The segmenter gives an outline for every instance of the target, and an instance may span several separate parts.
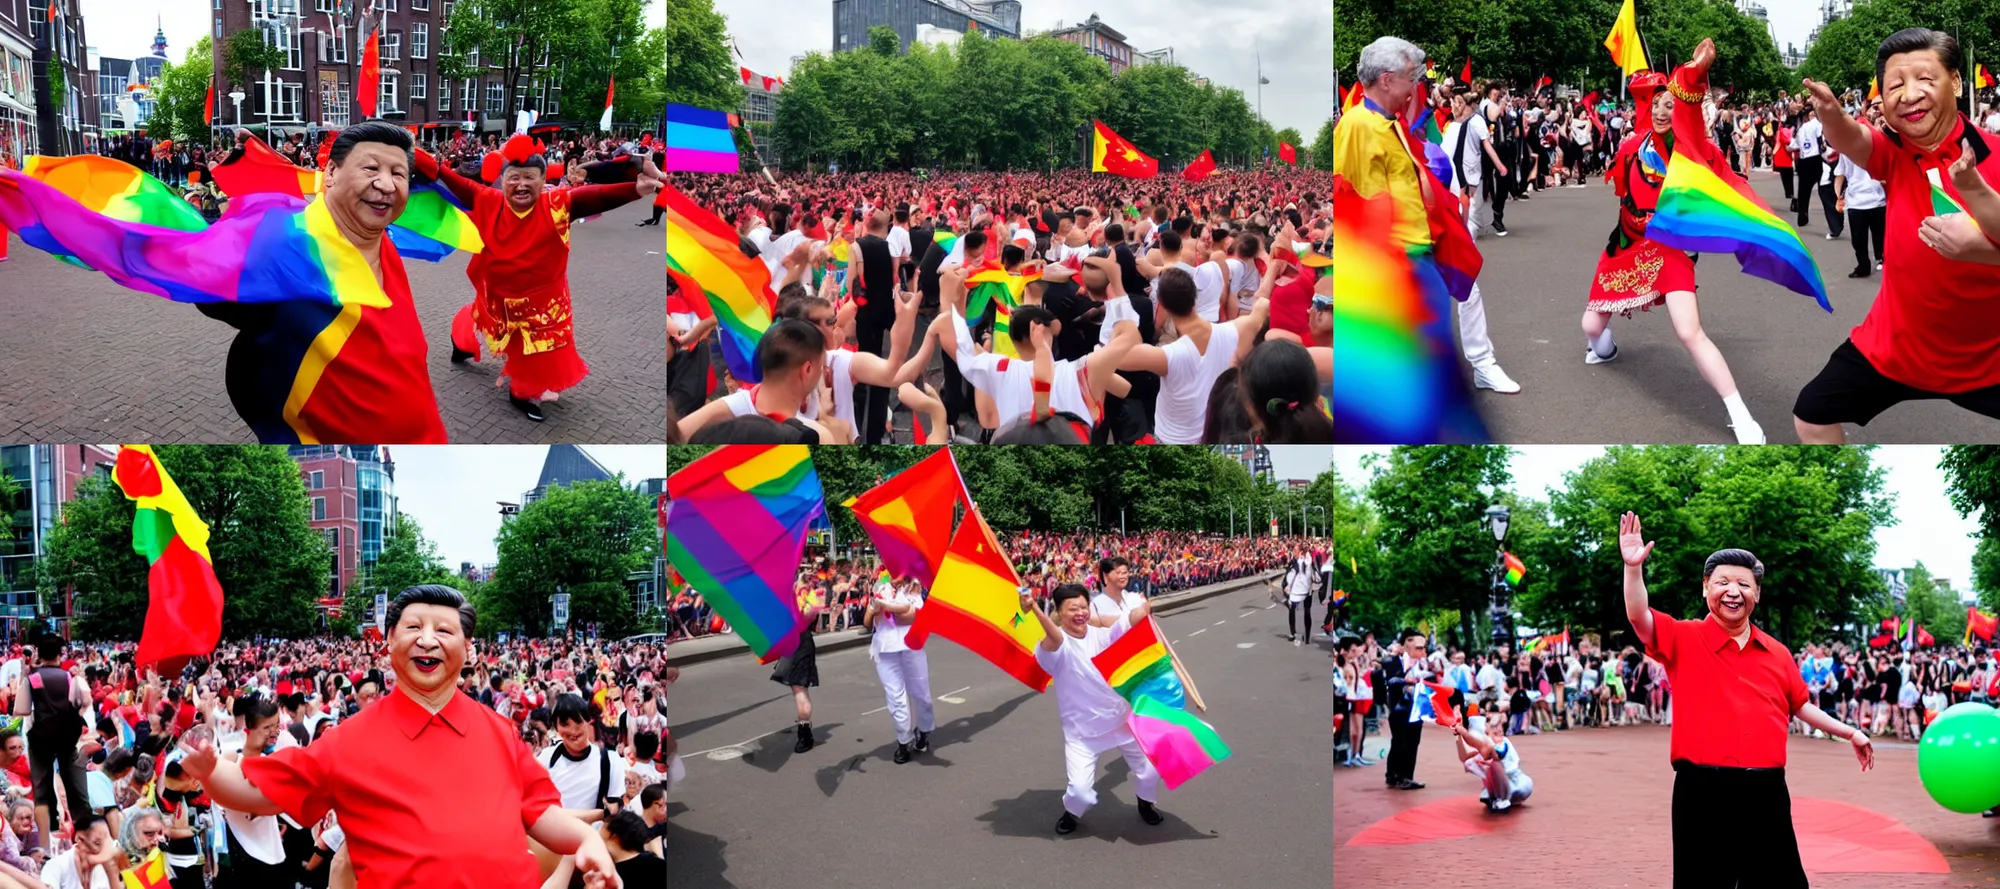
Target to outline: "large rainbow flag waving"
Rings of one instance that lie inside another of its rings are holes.
[[[971,507],[952,538],[928,600],[912,624],[905,641],[913,649],[921,649],[932,633],[956,641],[1038,692],[1046,690],[1052,679],[1035,658],[1034,649],[1045,637],[1040,621],[1019,609],[1019,576],[975,506]]]
[[[1093,659],[1093,664],[1111,688],[1130,703],[1136,703],[1141,696],[1148,696],[1176,709],[1185,708],[1185,693],[1163,640],[1158,635],[1155,621],[1150,617],[1134,626]]]
[[[793,589],[809,523],[824,510],[823,492],[805,445],[726,445],[682,468],[668,479],[669,506],[665,545],[669,561],[735,630],[763,664],[792,653],[805,622]]]
[[[211,654],[220,638],[223,596],[208,547],[209,529],[168,474],[149,445],[127,445],[119,450],[112,477],[125,495],[137,503],[133,524],[133,547],[149,561],[147,614],[135,663],[141,667],[157,664],[160,675],[176,675],[194,657]]]
[[[915,578],[930,588],[940,572],[951,535],[955,505],[970,500],[949,447],[936,450],[932,455],[860,495],[848,499],[842,504],[852,510],[878,551],[887,574]]]
[[[742,383],[760,382],[761,372],[754,359],[758,341],[771,324],[776,310],[776,296],[772,290],[769,269],[761,260],[743,254],[734,229],[669,184],[661,190],[659,205],[665,207],[667,272],[691,307],[701,318],[717,318],[722,341],[723,354],[731,375]]]
[[[1232,754],[1211,725],[1185,710],[1171,706],[1148,695],[1142,695],[1135,702],[1128,724],[1146,757],[1156,768],[1169,789],[1175,789],[1195,775],[1228,758]]]
[[[407,204],[387,232],[401,255],[437,263],[458,249],[473,254],[483,252],[483,242],[466,209],[443,183],[412,169]],[[293,165],[254,135],[241,142],[241,152],[213,170],[215,184],[234,200],[256,194],[275,193],[310,199],[320,192],[322,173]]]

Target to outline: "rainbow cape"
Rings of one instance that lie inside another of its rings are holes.
[[[180,302],[199,303],[230,302],[261,303],[302,300],[386,308],[390,303],[364,257],[339,231],[323,203],[281,195],[254,195],[235,202],[230,214],[204,230],[180,230],[120,219],[94,211],[57,187],[21,173],[0,169],[0,225],[15,230],[28,245],[101,272],[123,287]]]
[[[1525,564],[1517,557],[1511,553],[1504,553],[1503,558],[1506,583],[1517,587],[1525,576]]]
[[[1006,271],[998,262],[988,262],[967,277],[968,298],[966,316],[974,324],[982,317],[989,302],[997,302],[1011,308],[1019,305],[1028,279],[1025,275]]]
[[[935,232],[933,236],[933,243],[941,249],[946,255],[950,254],[959,238],[957,234],[942,229]]]
[[[1333,256],[1335,355],[1332,405],[1338,437],[1349,443],[1434,441],[1452,394],[1456,368],[1439,359],[1420,331],[1437,317],[1424,301],[1412,264],[1401,248],[1389,242],[1391,203],[1386,196],[1363,200],[1343,183],[1336,186]]]
[[[1169,789],[1175,789],[1195,775],[1228,758],[1232,754],[1212,726],[1187,711],[1171,706],[1148,695],[1141,695],[1135,702],[1128,724],[1146,757],[1156,768]]]
[[[809,524],[824,509],[822,490],[806,445],[725,445],[674,473],[668,480],[670,503],[665,536],[668,560],[741,637],[763,664],[792,653],[805,622],[793,590]]]
[[[436,262],[458,250],[473,253],[483,252],[483,242],[466,209],[443,183],[412,171],[406,207],[387,231],[401,255]],[[254,135],[243,142],[241,155],[213,169],[216,185],[233,200],[256,194],[274,193],[310,199],[320,192],[322,173],[293,165]]]
[[[762,372],[754,360],[757,343],[774,320],[776,297],[772,289],[769,269],[761,260],[742,254],[734,229],[668,184],[661,193],[666,211],[666,262],[668,275],[674,278],[684,298],[701,318],[717,318],[725,361],[732,376],[742,383],[760,382]]]
[[[1828,312],[1832,311],[1820,271],[1794,228],[1777,218],[1741,177],[1733,173],[1706,134],[1698,107],[1687,106],[1685,115],[1678,106],[1674,118],[1674,148],[1654,213],[1647,225],[1647,237],[1665,246],[1688,251],[1734,254],[1744,272],[1813,298]]]
[[[83,207],[114,219],[181,231],[198,231],[208,226],[198,210],[170,186],[133,166],[112,158],[95,155],[80,155],[69,157],[38,156],[28,156],[21,171],[23,175],[36,179],[72,198]]]
[[[1185,692],[1163,641],[1158,637],[1156,623],[1149,617],[1142,622],[1133,626],[1109,647],[1092,659],[1093,664],[1109,686],[1127,701],[1135,705],[1142,695],[1177,709],[1185,709]]]
[[[1011,308],[1005,301],[996,301],[995,306],[995,319],[992,333],[993,351],[997,354],[1011,358],[1019,358],[1020,356],[1011,335]]]
[[[859,495],[849,498],[842,505],[851,510],[874,544],[883,564],[883,580],[892,575],[917,578],[928,588],[938,575],[951,536],[955,505],[969,502],[951,450],[940,448],[923,460]]]

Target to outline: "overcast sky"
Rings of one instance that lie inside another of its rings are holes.
[[[1332,36],[1331,3],[1324,0],[1237,0],[1228,4],[1191,0],[1021,0],[1023,31],[1045,31],[1081,22],[1095,12],[1105,25],[1124,34],[1138,52],[1174,47],[1177,62],[1215,84],[1240,89],[1255,110],[1257,99],[1257,53],[1261,51],[1264,76],[1272,82],[1263,88],[1263,112],[1276,128],[1293,127],[1309,142],[1332,113]],[[717,3],[743,56],[742,64],[762,74],[785,74],[794,55],[832,51],[832,0],[762,0],[752,3]]]
[[[1948,578],[1961,594],[1971,589],[1971,559],[1977,544],[1975,522],[1959,517],[1946,496],[1944,475],[1938,468],[1942,448],[1931,446],[1884,446],[1872,451],[1873,464],[1887,469],[1884,491],[1892,497],[1898,524],[1876,530],[1876,567],[1907,568],[1921,560],[1934,577]],[[1510,465],[1514,493],[1546,501],[1549,489],[1564,486],[1564,475],[1605,452],[1602,446],[1535,446],[1516,448]],[[1386,453],[1388,448],[1337,447],[1334,461],[1343,481],[1351,487],[1371,477],[1361,466],[1365,453]]]
[[[148,54],[158,25],[163,27],[169,45],[168,58],[175,63],[183,61],[189,48],[208,32],[212,3],[205,0],[66,0],[82,3],[87,41],[103,56],[127,58]],[[652,0],[646,12],[650,27],[665,27],[665,5],[663,0]],[[303,11],[317,8],[311,0],[300,0]],[[323,14],[314,14],[321,28],[325,27]],[[401,0],[400,9],[409,2]]]
[[[548,448],[540,445],[450,446],[404,446],[390,447],[396,468],[395,489],[401,511],[416,518],[428,539],[437,543],[440,558],[455,572],[463,560],[483,565],[498,561],[493,539],[500,525],[497,502],[520,502],[523,494],[537,483]],[[666,462],[664,445],[584,445],[583,449],[613,474],[623,472],[627,484],[663,475]]]

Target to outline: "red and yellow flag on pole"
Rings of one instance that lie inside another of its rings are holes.
[[[1624,0],[1611,32],[1605,39],[1603,44],[1610,53],[1612,59],[1619,67],[1623,75],[1628,76],[1650,68],[1644,47],[1636,26],[1636,15],[1633,0]]]
[[[951,540],[930,596],[912,624],[905,642],[913,649],[921,649],[932,633],[953,640],[1038,692],[1045,691],[1052,679],[1035,659],[1034,648],[1046,637],[1038,619],[1019,610],[1019,577],[975,505],[970,508]]]
[[[157,664],[161,675],[176,675],[191,658],[212,653],[219,639],[223,599],[208,547],[209,529],[183,495],[149,445],[126,445],[119,451],[112,475],[126,496],[138,503],[133,523],[133,546],[150,563],[147,613],[136,659],[139,668]]]
[[[1982,63],[1976,66],[1975,88],[1980,89],[1985,89],[1994,86],[1995,80]]]
[[[962,499],[969,504],[954,457],[947,446],[890,479],[842,503],[852,510],[878,551],[885,569],[894,576],[917,578],[928,588],[934,586],[952,536],[954,508]]]
[[[1158,168],[1157,160],[1140,152],[1134,145],[1113,131],[1101,121],[1093,121],[1094,129],[1092,163],[1092,172],[1107,172],[1131,178],[1150,178],[1157,175]]]
[[[380,96],[380,66],[379,29],[371,28],[365,43],[356,91],[358,106],[365,118],[376,117]]]
[[[203,123],[207,126],[212,126],[214,122],[215,92],[213,76],[211,73],[205,98]]]

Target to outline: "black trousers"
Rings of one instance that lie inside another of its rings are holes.
[[[1504,213],[1507,200],[1516,194],[1522,186],[1518,160],[1518,152],[1511,144],[1500,149],[1497,153],[1508,167],[1508,173],[1504,176],[1498,176],[1496,171],[1489,170],[1487,175],[1496,177],[1489,187],[1494,229],[1498,231],[1505,231]]]
[[[1391,739],[1391,745],[1386,764],[1385,779],[1392,784],[1400,780],[1414,780],[1413,772],[1421,739],[1422,722],[1409,722],[1409,710],[1392,710],[1389,716]]]
[[[1873,270],[1868,247],[1872,244],[1874,261],[1882,259],[1886,217],[1886,206],[1859,210],[1851,208],[1846,211],[1849,224],[1849,236],[1857,262],[1857,268]]]
[[[893,392],[887,388],[858,383],[854,386],[857,420],[863,428],[856,430],[857,442],[871,445],[880,444],[883,440]],[[856,326],[857,349],[886,359],[888,352],[887,327],[875,325],[864,319],[858,319]]]
[[[667,370],[669,397],[678,417],[685,417],[699,409],[706,401],[708,371],[711,365],[711,347],[707,338],[693,347],[679,349],[668,363]]]
[[[1844,219],[1842,213],[1837,208],[1837,196],[1832,182],[1818,185],[1819,196],[1822,203],[1822,210],[1830,233],[1837,237],[1844,231]]]
[[[1310,595],[1306,599],[1299,601],[1287,601],[1288,613],[1288,631],[1295,636],[1300,632],[1301,625],[1298,621],[1299,613],[1303,609],[1303,629],[1309,640],[1312,627],[1312,599]]]
[[[36,805],[48,807],[51,831],[59,824],[62,812],[68,812],[73,819],[89,811],[85,770],[75,756],[75,741],[66,744],[48,737],[30,739],[29,752],[31,778]],[[61,770],[65,808],[58,810],[55,783],[57,769]]]
[[[1796,225],[1803,227],[1809,223],[1810,209],[1813,193],[1822,173],[1822,162],[1820,157],[1800,157],[1796,165],[1798,180],[1796,207],[1797,214]]]
[[[1789,167],[1776,168],[1783,185],[1785,195],[1788,201],[1795,200],[1793,189],[1794,170]]]
[[[1673,889],[1804,889],[1808,886],[1793,827],[1790,798],[1782,769],[1756,770],[1699,766],[1677,760],[1672,805]],[[1719,854],[1714,841],[1717,819],[1725,816],[1736,830],[1728,854]]]

